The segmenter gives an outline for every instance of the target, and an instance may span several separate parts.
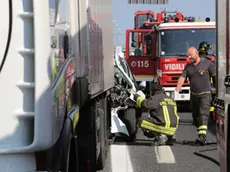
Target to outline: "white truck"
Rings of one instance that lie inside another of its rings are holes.
[[[108,138],[110,131],[110,115],[111,109],[109,99],[111,89],[114,85],[113,37],[112,0],[30,0],[26,1],[22,0],[2,1],[0,9],[2,16],[0,34],[0,102],[1,106],[0,123],[0,172],[57,171],[69,172],[76,171],[87,171],[94,172],[98,169],[103,168],[108,147]]]

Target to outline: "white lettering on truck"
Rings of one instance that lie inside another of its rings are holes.
[[[168,70],[184,70],[185,64],[165,64],[165,69]]]

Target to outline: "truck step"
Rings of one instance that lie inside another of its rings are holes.
[[[18,87],[23,88],[35,88],[35,83],[33,82],[29,82],[19,81],[17,84]]]
[[[34,17],[34,13],[32,12],[20,12],[22,13],[18,13],[18,16],[22,18],[33,18]]]

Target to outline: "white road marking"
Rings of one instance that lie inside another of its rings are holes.
[[[129,153],[128,146],[126,145],[111,145],[110,148],[111,162],[112,172],[133,172],[133,169]]]
[[[157,162],[160,163],[165,163],[167,164],[176,163],[175,158],[170,146],[155,146],[155,150]]]
[[[126,145],[112,145],[110,146],[111,164],[112,172],[132,172],[134,171],[132,166],[131,159],[129,153],[128,146]],[[176,163],[175,158],[170,146],[156,146],[154,147],[156,156],[157,163],[164,164],[169,164]],[[153,160],[154,161],[155,161],[154,157]]]

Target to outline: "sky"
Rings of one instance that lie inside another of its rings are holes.
[[[114,31],[114,41],[116,45],[124,44],[125,42],[125,30],[128,29],[133,29],[134,21],[134,13],[139,10],[151,10],[155,12],[156,13],[161,11],[161,9],[166,8],[171,11],[176,9],[184,14],[184,16],[192,16],[197,18],[198,19],[205,19],[206,17],[210,17],[212,21],[213,20],[215,19],[215,0],[169,0],[169,4],[167,5],[154,5],[132,4],[128,4],[128,0],[113,0],[113,9]]]

